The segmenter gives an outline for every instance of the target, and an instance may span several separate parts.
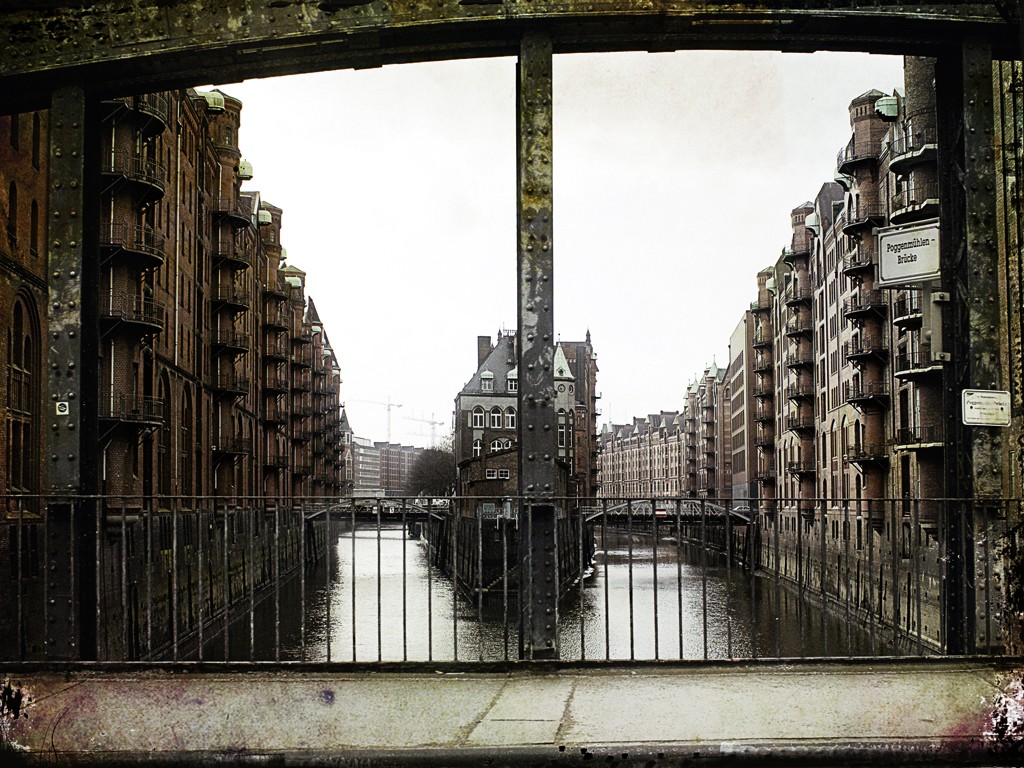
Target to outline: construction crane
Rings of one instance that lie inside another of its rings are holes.
[[[406,420],[429,424],[430,426],[431,448],[437,448],[436,426],[444,426],[444,422],[434,420],[435,413],[431,413],[430,419],[414,417],[404,417]]]
[[[355,399],[351,400],[351,402],[356,402],[379,405],[385,407],[387,412],[387,434],[386,439],[387,443],[390,443],[391,437],[391,412],[393,408],[399,408],[403,407],[402,404],[392,402],[389,395],[386,402],[369,400]]]

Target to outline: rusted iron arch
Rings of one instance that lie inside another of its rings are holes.
[[[309,0],[235,0],[213,3],[203,0],[104,0],[94,3],[66,0],[59,2],[6,2],[0,12],[0,112],[44,106],[49,90],[74,83],[107,95],[307,72],[457,58],[518,55],[520,42],[526,32],[539,32],[551,39],[555,53],[628,50],[733,49],[798,51],[837,50],[897,54],[933,54],[969,39],[986,39],[996,58],[1019,58],[1019,1],[903,4],[886,0],[773,0],[758,2],[712,2],[708,0]]]

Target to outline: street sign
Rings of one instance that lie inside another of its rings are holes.
[[[983,390],[964,389],[962,395],[962,414],[963,424],[968,425],[994,426],[1003,427],[1009,426],[1011,409],[1009,391]]]
[[[910,227],[891,227],[878,229],[878,255],[879,277],[875,285],[882,287],[917,285],[923,282],[938,280],[940,275],[939,232],[938,219]]]

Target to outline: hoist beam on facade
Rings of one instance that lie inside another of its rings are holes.
[[[523,38],[517,69],[517,97],[518,257],[517,261],[518,313],[517,353],[520,421],[518,426],[520,495],[524,500],[518,535],[520,566],[521,655],[530,658],[557,658],[558,580],[556,534],[558,512],[554,502],[557,486],[557,431],[555,407],[553,293],[552,92],[552,44],[550,38],[532,34]]]

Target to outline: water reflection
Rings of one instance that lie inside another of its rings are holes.
[[[595,566],[561,604],[560,641],[562,659],[716,659],[776,656],[865,655],[884,652],[861,628],[839,618],[827,618],[814,605],[779,585],[771,576],[754,576],[697,547],[650,535],[609,530],[598,534]],[[280,585],[279,589],[232,626],[227,643],[230,658],[323,661],[364,661],[497,660],[518,657],[517,612],[512,594],[507,604],[479,608],[455,593],[451,580],[430,563],[426,541],[408,539],[400,527],[365,527],[340,531],[330,553],[330,573],[324,563]],[[223,658],[223,637],[207,645],[206,658]]]

